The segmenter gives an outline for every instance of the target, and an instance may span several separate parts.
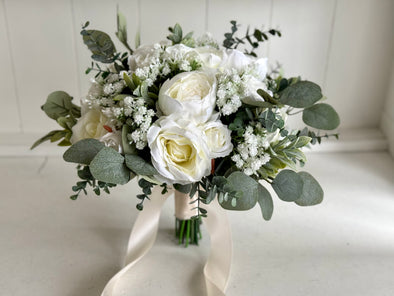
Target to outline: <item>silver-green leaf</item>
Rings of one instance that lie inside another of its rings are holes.
[[[236,171],[231,174],[227,179],[227,182],[224,187],[225,191],[230,193],[235,191],[235,197],[229,197],[228,200],[224,199],[220,204],[224,209],[231,210],[237,210],[241,211],[248,210],[254,207],[257,202],[258,196],[258,183],[252,178],[246,175],[242,172]],[[236,202],[231,201],[235,198]],[[234,207],[234,203],[237,203]]]
[[[95,157],[99,151],[106,146],[101,142],[96,139],[88,139],[83,139],[77,142],[67,149],[63,155],[63,159],[68,162],[89,165]]]
[[[311,206],[316,205],[322,202],[323,200],[324,194],[323,190],[317,180],[310,174],[306,172],[299,172],[298,175],[302,178],[303,182],[303,189],[300,198],[295,201],[296,204],[300,206]]]
[[[273,212],[273,201],[271,195],[267,189],[262,185],[258,182],[258,193],[257,202],[258,202],[261,209],[262,214],[263,218],[267,221],[271,219]]]
[[[102,181],[107,183],[120,184],[122,185],[127,183],[130,179],[130,172],[124,163],[124,157],[112,148],[104,147],[98,153],[90,163],[90,169],[91,173],[97,180]]]
[[[339,126],[340,122],[339,116],[333,107],[329,105],[324,103],[319,103],[321,104],[316,104],[308,108],[304,109],[302,118],[305,124],[318,129],[327,130],[331,130],[335,129]]]
[[[282,91],[279,98],[280,102],[289,106],[297,108],[305,108],[311,106],[315,103],[322,98],[321,88],[316,84],[312,82],[308,81],[300,81],[287,87]]]
[[[279,198],[284,201],[292,202],[298,199],[302,195],[303,182],[302,178],[294,171],[285,169],[285,170],[280,171],[273,181],[272,186]]]
[[[56,120],[60,117],[68,116],[66,115],[70,114],[70,111],[75,105],[72,104],[72,97],[65,92],[63,91],[55,91],[50,94],[47,98],[46,102],[41,108],[47,115],[49,117],[55,120]]]
[[[139,156],[137,155],[130,154],[126,154],[125,156],[126,166],[135,173],[139,175],[148,176],[154,175],[158,174],[157,170],[149,163]]]

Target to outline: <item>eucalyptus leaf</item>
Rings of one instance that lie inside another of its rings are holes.
[[[103,143],[95,139],[82,139],[74,144],[69,148],[65,152],[63,155],[63,159],[67,162],[89,165],[99,151],[105,147]]]
[[[129,181],[130,177],[130,172],[127,168],[124,163],[124,157],[112,148],[108,147],[104,147],[99,151],[90,164],[90,170],[95,179],[108,183],[119,184],[123,185]]]
[[[82,30],[81,34],[83,37],[83,42],[93,54],[91,57],[95,60],[104,63],[110,63],[114,62],[116,49],[114,44],[111,39],[109,35],[101,31],[95,30]]]
[[[258,192],[258,196],[257,201],[258,202],[261,209],[262,214],[263,218],[267,221],[271,219],[273,212],[273,201],[271,195],[267,189],[262,185],[259,182],[257,188]]]
[[[237,171],[229,175],[227,179],[227,183],[225,184],[224,189],[227,193],[235,192],[235,197],[230,197],[226,200],[225,198],[220,204],[224,209],[231,210],[240,210],[238,211],[248,210],[254,207],[257,202],[258,196],[258,183],[252,178],[246,175],[242,172]],[[232,201],[235,198],[236,198],[236,206],[233,206]]]
[[[192,186],[192,184],[175,184],[173,185],[176,190],[182,193],[186,194],[190,193]]]
[[[339,116],[333,107],[325,103],[319,103],[321,104],[316,104],[308,108],[304,109],[302,117],[304,123],[310,126],[318,129],[327,130],[331,130],[335,129],[339,126],[340,122]]]
[[[73,106],[78,107],[71,103],[72,97],[65,92],[63,91],[55,91],[50,94],[47,98],[46,102],[41,108],[47,115],[49,117],[55,120],[56,120],[60,117],[63,117],[68,115],[73,107]]]
[[[279,99],[281,103],[297,108],[305,108],[311,106],[316,102],[322,98],[321,88],[316,84],[312,82],[308,81],[300,81],[287,87],[280,93],[280,97]]]
[[[309,206],[316,205],[322,202],[323,200],[324,194],[323,190],[317,180],[310,174],[306,172],[299,172],[298,175],[302,178],[303,182],[303,188],[302,193],[299,199],[296,200],[295,203],[300,206]]]
[[[279,172],[273,181],[272,186],[279,198],[284,201],[291,202],[297,200],[301,196],[303,188],[303,181],[301,177],[294,171],[285,169]]]
[[[135,173],[139,175],[149,176],[158,174],[157,170],[149,163],[141,157],[137,155],[130,154],[126,154],[125,156],[126,166]]]

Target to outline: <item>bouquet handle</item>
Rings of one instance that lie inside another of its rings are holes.
[[[204,268],[204,274],[206,282],[207,296],[221,296],[225,295],[230,273],[232,254],[232,244],[230,227],[225,210],[221,208],[216,198],[206,207],[209,212],[208,217],[204,218],[203,221],[211,238],[211,251],[207,262]],[[170,190],[166,195],[161,195],[161,189],[157,186],[152,193],[150,202],[146,203],[143,211],[139,213],[130,235],[125,261],[125,265],[107,284],[102,292],[101,296],[115,296],[116,287],[122,280],[123,275],[129,271],[150,249],[153,245],[157,235],[158,225],[162,207],[167,198],[174,193]]]

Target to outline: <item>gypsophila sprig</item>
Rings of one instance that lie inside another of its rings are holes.
[[[268,220],[272,217],[273,205],[271,194],[259,181],[263,180],[271,186],[281,200],[304,206],[320,203],[324,197],[320,185],[310,174],[298,170],[306,163],[305,148],[337,134],[320,133],[316,130],[335,130],[340,123],[339,116],[332,106],[321,101],[324,97],[318,84],[298,78],[284,78],[282,69],[276,68],[268,74],[268,58],[257,57],[257,48],[271,36],[282,36],[277,29],[264,30],[247,28],[244,35],[238,36],[240,25],[231,20],[231,31],[225,34],[223,47],[208,33],[195,38],[192,33],[185,34],[179,24],[169,28],[167,39],[153,44],[139,45],[139,34],[137,34],[137,45],[134,50],[128,43],[125,17],[118,12],[116,36],[125,47],[125,52],[118,52],[108,33],[87,29],[89,22],[84,25],[81,32],[83,41],[92,54],[92,61],[85,74],[93,74],[89,92],[82,98],[80,107],[72,103],[72,97],[64,92],[51,93],[42,108],[49,117],[57,121],[63,129],[52,131],[36,142],[32,148],[48,140],[52,142],[62,140],[59,145],[73,145],[63,154],[66,161],[80,164],[77,171],[80,179],[72,189],[74,193],[70,198],[75,199],[90,186],[97,196],[118,184],[122,185],[137,177],[142,193],[137,195],[139,211],[155,196],[154,190],[159,186],[162,195],[172,190],[184,195],[183,202],[192,214],[185,218],[177,218],[176,234],[180,243],[198,243],[201,234],[199,228],[201,220],[210,213],[204,208],[215,199],[226,210],[248,210],[259,204],[264,219]],[[288,124],[288,117],[301,112],[307,128],[299,130]]]

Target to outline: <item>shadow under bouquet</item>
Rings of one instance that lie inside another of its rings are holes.
[[[74,200],[90,186],[97,195],[117,185],[124,185],[136,176],[142,191],[138,196],[137,208],[141,211],[158,187],[163,195],[175,189],[176,233],[180,244],[198,244],[201,218],[211,214],[206,206],[215,201],[225,210],[248,210],[259,204],[264,220],[270,220],[273,210],[273,200],[265,186],[271,186],[281,200],[303,206],[317,205],[323,198],[323,190],[315,178],[307,172],[298,170],[307,160],[301,148],[319,142],[329,134],[320,135],[316,130],[335,130],[339,124],[339,116],[331,106],[321,101],[325,99],[318,84],[298,78],[285,78],[278,69],[268,72],[267,58],[257,58],[256,49],[270,38],[282,34],[276,30],[247,30],[244,35],[239,36],[239,26],[234,20],[222,44],[217,43],[208,33],[196,39],[191,33],[184,34],[179,24],[169,28],[168,40],[153,44],[140,46],[137,38],[135,51],[128,45],[125,18],[118,13],[118,28],[116,35],[128,51],[119,53],[108,34],[100,31],[88,29],[89,22],[83,26],[81,33],[84,42],[92,53],[92,62],[85,74],[94,73],[90,89],[80,106],[74,104],[70,95],[60,90],[50,94],[41,109],[63,128],[52,131],[34,143],[33,148],[47,140],[53,142],[60,141],[59,146],[71,146],[63,155],[65,161],[78,164],[77,171],[80,180],[72,187]],[[314,129],[295,130],[285,124],[288,116],[302,112],[303,123]]]

